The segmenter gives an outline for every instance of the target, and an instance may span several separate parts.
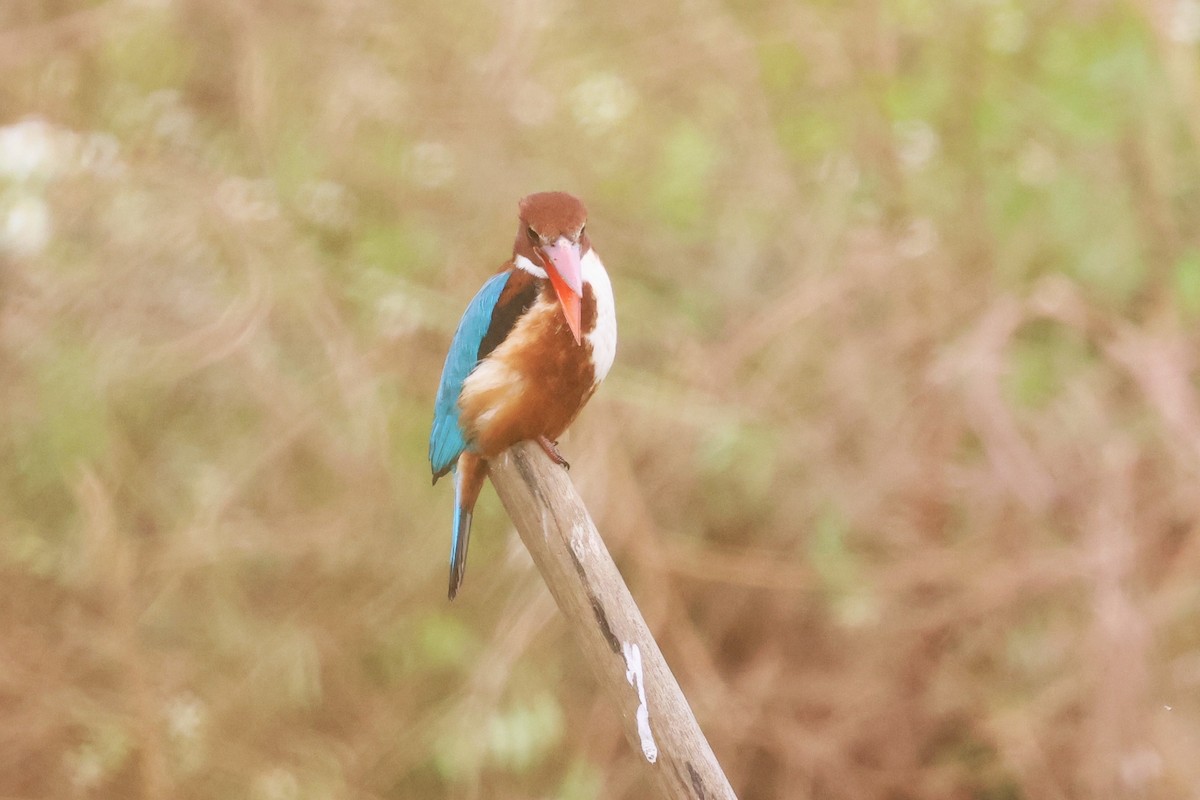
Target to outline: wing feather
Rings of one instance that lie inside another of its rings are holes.
[[[430,440],[429,457],[435,480],[450,471],[459,456],[469,445],[460,424],[458,401],[464,381],[479,362],[481,345],[492,327],[493,315],[498,301],[511,273],[501,272],[491,278],[484,284],[468,306],[460,322],[447,355],[435,401],[435,413]]]

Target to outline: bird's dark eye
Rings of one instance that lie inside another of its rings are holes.
[[[532,243],[537,244],[540,240],[540,236],[532,226],[528,226],[527,229],[527,235],[529,239]]]

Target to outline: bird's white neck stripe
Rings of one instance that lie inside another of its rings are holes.
[[[583,282],[592,288],[595,304],[596,317],[593,330],[585,336],[592,348],[592,358],[595,384],[599,384],[605,377],[611,368],[615,355],[617,336],[615,310],[611,284],[606,271],[595,250],[589,250],[581,260],[581,269]]]
[[[548,277],[546,271],[542,268],[536,265],[526,257],[518,254],[514,260],[515,266],[524,271],[540,279],[545,279]]]

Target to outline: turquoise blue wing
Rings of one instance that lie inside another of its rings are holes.
[[[468,443],[460,424],[458,402],[464,381],[479,361],[481,344],[491,325],[493,312],[511,273],[504,272],[494,276],[484,284],[468,306],[460,322],[446,358],[435,402],[435,413],[430,440],[429,457],[435,480],[450,471],[459,456],[467,447]]]

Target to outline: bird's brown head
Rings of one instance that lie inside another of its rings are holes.
[[[544,270],[554,289],[569,327],[577,343],[581,337],[581,311],[582,289],[581,260],[591,247],[586,232],[587,211],[582,202],[571,194],[563,192],[543,192],[526,196],[519,202],[519,224],[514,245],[514,257],[524,257],[535,267]]]

